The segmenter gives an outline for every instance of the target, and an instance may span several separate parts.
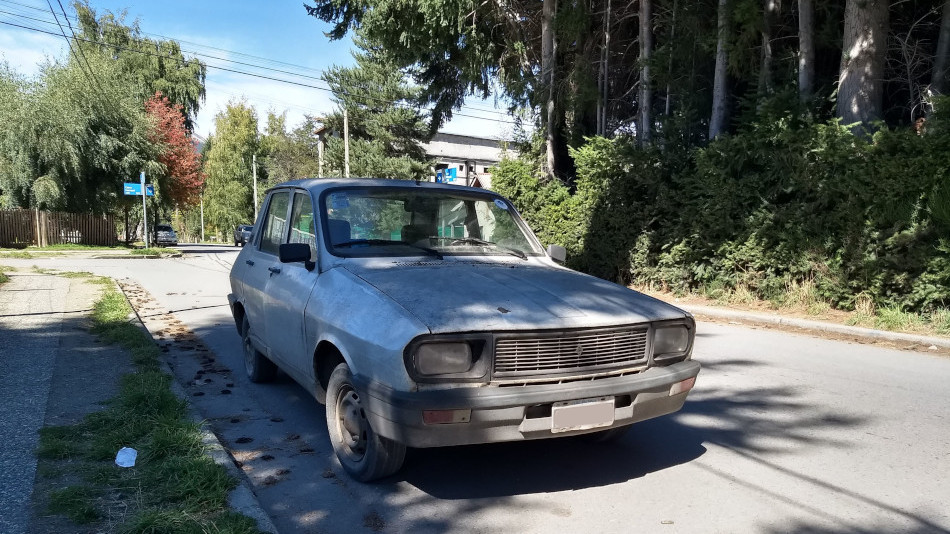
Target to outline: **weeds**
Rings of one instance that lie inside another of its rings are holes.
[[[77,524],[93,523],[107,517],[114,518],[121,508],[123,520],[115,528],[121,532],[160,532],[174,534],[221,532],[240,534],[257,532],[254,520],[230,511],[226,498],[236,482],[207,455],[199,425],[188,419],[187,403],[174,395],[170,388],[171,378],[159,370],[158,349],[149,335],[130,321],[132,310],[122,294],[110,287],[96,303],[92,315],[94,324],[93,331],[105,341],[119,344],[131,352],[138,371],[123,377],[118,395],[110,400],[106,409],[89,415],[76,425],[43,428],[40,433],[40,445],[36,455],[42,460],[38,471],[63,481],[66,487],[50,492],[47,507],[50,513],[64,515]],[[112,461],[117,451],[126,445],[139,451],[136,467],[125,469],[117,468]]]
[[[51,492],[49,506],[50,511],[61,515],[66,515],[69,519],[78,524],[86,524],[98,520],[101,516],[94,503],[97,495],[92,488],[84,486],[71,486]]]

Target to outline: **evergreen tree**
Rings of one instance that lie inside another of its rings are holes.
[[[432,175],[431,166],[420,143],[430,139],[428,124],[415,102],[419,90],[408,85],[402,72],[378,48],[370,46],[366,40],[358,40],[361,51],[355,54],[356,67],[334,67],[323,73],[331,88],[338,108],[324,120],[329,130],[342,135],[344,131],[343,109],[347,110],[350,141],[350,176],[358,176],[397,179],[426,179]],[[325,174],[342,176],[344,172],[344,150],[342,138],[337,136],[328,140]]]

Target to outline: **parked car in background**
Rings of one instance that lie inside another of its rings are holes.
[[[178,238],[176,233],[170,225],[164,225],[160,224],[156,226],[156,235],[155,244],[158,246],[176,246],[178,243]]]
[[[565,249],[553,245],[545,250],[507,199],[486,190],[442,184],[387,180],[345,180],[311,179],[287,182],[269,190],[252,244],[242,249],[231,270],[229,304],[242,341],[247,375],[254,382],[270,381],[280,367],[325,405],[329,439],[345,471],[362,482],[390,475],[402,466],[407,449],[595,434],[598,439],[616,438],[634,423],[680,410],[701,368],[691,357],[696,327],[691,314],[631,289],[563,267]]]
[[[243,246],[251,239],[251,235],[253,230],[253,225],[240,225],[235,228],[234,233],[234,246]]]

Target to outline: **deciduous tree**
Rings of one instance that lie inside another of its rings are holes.
[[[204,195],[206,222],[222,237],[226,238],[235,226],[252,221],[254,213],[253,198],[252,157],[259,151],[258,122],[256,112],[246,102],[231,100],[225,110],[215,116],[215,132],[209,139],[209,148],[205,155],[204,171],[207,177]]]
[[[160,182],[159,197],[166,205],[178,207],[198,205],[205,178],[201,168],[201,162],[196,143],[185,127],[185,121],[181,106],[174,104],[159,91],[145,103],[146,110],[153,121],[153,129],[149,139],[160,147],[159,161],[164,167],[164,173],[158,177]]]

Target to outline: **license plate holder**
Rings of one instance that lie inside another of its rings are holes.
[[[557,402],[552,404],[552,433],[557,433],[590,429],[609,426],[614,423],[614,411],[615,403],[613,397],[599,397],[579,400]]]

